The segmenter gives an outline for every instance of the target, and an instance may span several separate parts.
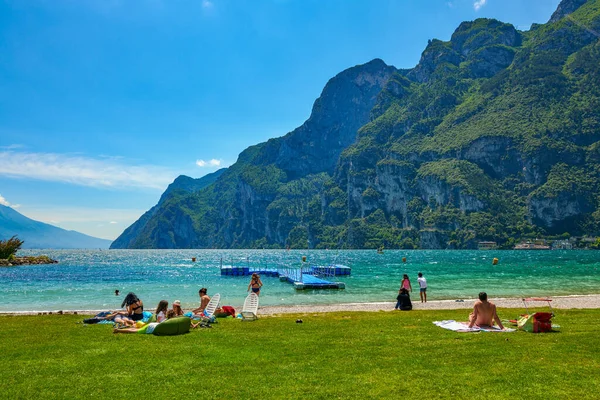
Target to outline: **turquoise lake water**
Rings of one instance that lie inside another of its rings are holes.
[[[107,309],[118,309],[125,294],[133,290],[149,308],[154,308],[161,299],[172,301],[180,299],[185,310],[197,306],[199,287],[207,287],[210,294],[221,293],[222,305],[240,306],[245,298],[249,277],[220,277],[219,263],[222,257],[225,264],[246,265],[246,257],[251,267],[271,268],[300,266],[302,256],[306,256],[309,264],[326,265],[333,263],[348,265],[352,268],[352,275],[335,278],[347,285],[345,290],[316,290],[296,291],[291,285],[273,277],[262,277],[264,285],[260,298],[260,305],[326,304],[356,302],[394,301],[403,273],[408,274],[414,288],[413,299],[418,298],[417,272],[423,272],[428,281],[428,298],[432,300],[441,299],[474,298],[479,291],[487,291],[490,297],[563,295],[600,293],[600,252],[568,250],[562,251],[438,251],[430,250],[388,251],[378,255],[374,250],[348,251],[222,250],[27,250],[18,255],[33,255],[46,254],[60,262],[56,264],[0,268],[0,311],[102,310]],[[498,265],[492,266],[493,257],[500,259]],[[119,297],[113,295],[116,288],[122,293]]]

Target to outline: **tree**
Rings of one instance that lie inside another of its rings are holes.
[[[24,241],[18,239],[16,235],[7,240],[0,240],[0,259],[8,259],[16,253],[21,247]]]

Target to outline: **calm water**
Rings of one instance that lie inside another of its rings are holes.
[[[388,251],[380,255],[373,251],[195,250],[108,250],[103,251],[53,250],[36,251],[21,251],[20,255],[46,254],[59,261],[59,264],[0,268],[0,311],[77,310],[119,309],[124,294],[132,290],[142,299],[147,307],[154,308],[161,299],[180,300],[184,308],[198,305],[198,288],[207,287],[210,294],[221,293],[223,305],[241,306],[246,293],[249,277],[221,277],[218,263],[222,257],[225,264],[244,265],[248,256],[250,265],[273,268],[280,266],[299,266],[303,255],[307,256],[309,263],[323,266],[334,262],[352,267],[352,275],[335,279],[346,283],[346,290],[318,290],[296,291],[291,285],[276,278],[262,277],[264,285],[260,299],[261,305],[319,304],[350,302],[394,301],[403,273],[408,274],[415,289],[417,272],[423,272],[428,281],[428,299],[471,298],[484,289],[493,297],[600,293],[600,252],[590,251]],[[499,265],[492,266],[494,256],[500,259]],[[115,289],[121,290],[121,297],[114,296]],[[412,296],[418,298],[418,288]]]

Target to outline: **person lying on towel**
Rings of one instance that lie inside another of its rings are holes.
[[[113,333],[129,333],[152,334],[155,328],[161,323],[167,320],[175,317],[175,313],[172,309],[167,311],[168,307],[168,302],[165,300],[161,300],[157,308],[157,317],[156,322],[149,323],[139,327],[117,328],[113,329]]]
[[[474,326],[481,327],[492,327],[494,320],[499,328],[503,330],[505,329],[501,322],[501,321],[497,314],[495,305],[487,300],[487,294],[484,292],[479,292],[479,300],[475,302],[473,311],[469,317],[469,323],[468,327],[471,328]]]

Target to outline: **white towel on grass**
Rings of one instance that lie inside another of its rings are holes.
[[[433,324],[442,328],[458,332],[512,332],[516,330],[509,328],[503,330],[497,327],[489,327],[485,328],[475,327],[469,328],[467,322],[458,322],[454,320],[446,320],[442,321],[434,321]]]

